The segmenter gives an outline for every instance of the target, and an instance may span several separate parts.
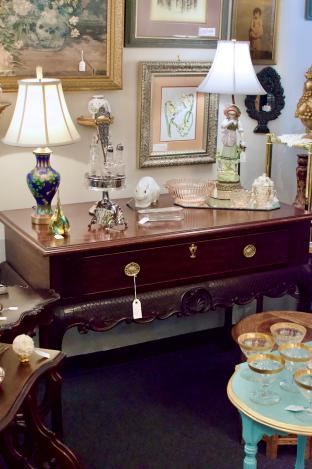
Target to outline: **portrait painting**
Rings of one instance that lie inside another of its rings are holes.
[[[232,38],[241,41],[249,41],[252,61],[256,64],[275,64],[275,58],[276,22],[278,0],[235,0],[233,8],[232,29]]]
[[[6,83],[14,83],[13,77],[33,77],[37,65],[41,65],[45,77],[57,77],[75,79],[87,79],[90,85],[93,78],[107,78],[109,72],[108,68],[111,54],[111,40],[118,42],[118,38],[110,37],[118,14],[122,20],[122,0],[8,0],[0,2],[0,79],[6,89]]]

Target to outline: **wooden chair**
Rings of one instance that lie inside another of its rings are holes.
[[[302,342],[312,341],[312,314],[303,312],[291,311],[270,311],[268,312],[258,313],[247,316],[236,324],[232,329],[232,337],[235,342],[238,343],[238,338],[241,334],[249,332],[259,332],[270,333],[270,326],[275,323],[280,322],[293,322],[305,326],[308,332]],[[283,445],[297,445],[297,437],[290,434],[286,436],[264,436],[263,440],[266,442],[266,456],[271,459],[275,459],[277,455],[278,446]],[[312,449],[311,438],[307,438],[307,442],[305,455],[306,459],[310,459],[312,456]]]

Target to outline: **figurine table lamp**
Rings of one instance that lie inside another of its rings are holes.
[[[241,112],[234,99],[234,94],[253,95],[259,95],[266,94],[257,77],[251,61],[249,46],[249,42],[241,41],[232,40],[228,41],[218,41],[216,53],[213,63],[208,74],[198,88],[198,92],[210,93],[227,94],[232,95],[232,103],[227,106],[224,111],[225,118],[221,125],[221,132],[222,150],[217,156],[217,189],[224,191],[230,191],[240,188],[239,164],[241,152],[245,150],[246,146],[243,137],[243,130],[239,120]]]
[[[27,176],[27,184],[37,203],[35,212],[32,216],[32,222],[36,224],[48,224],[52,215],[51,202],[59,186],[60,176],[50,165],[51,146],[60,146],[76,142],[80,139],[79,135],[73,123],[66,105],[60,79],[42,78],[42,67],[37,67],[37,78],[20,80],[16,104],[13,116],[3,142],[8,145],[24,147],[38,147],[33,152],[36,158],[36,166]]]

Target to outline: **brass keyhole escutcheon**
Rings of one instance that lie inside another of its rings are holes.
[[[130,277],[135,277],[139,274],[140,270],[140,266],[139,264],[135,262],[130,262],[132,263],[128,263],[124,268],[124,274]]]
[[[245,246],[243,250],[243,255],[247,258],[253,258],[256,253],[256,248],[253,244],[249,244]]]
[[[196,259],[196,255],[198,248],[193,242],[189,248],[190,254],[191,252],[190,258],[194,259],[195,257]]]

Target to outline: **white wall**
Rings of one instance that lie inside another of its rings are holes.
[[[161,185],[171,177],[191,175],[201,177],[213,178],[215,174],[215,165],[206,165],[138,170],[136,166],[137,62],[149,60],[175,60],[179,56],[181,60],[208,60],[213,58],[214,50],[201,49],[139,48],[124,48],[123,90],[104,92],[110,103],[115,120],[111,128],[114,143],[123,142],[126,148],[127,172],[127,188],[124,193],[125,197],[132,195],[136,182],[144,175],[152,175]],[[294,117],[296,105],[302,93],[304,80],[304,72],[311,66],[312,58],[310,52],[312,33],[312,22],[304,19],[304,0],[280,0],[280,5],[277,31],[277,62],[276,69],[280,75],[285,92],[286,106],[278,120],[269,123],[270,129],[278,134],[303,132],[303,127],[300,121]],[[62,203],[68,203],[93,200],[93,195],[85,189],[83,182],[84,174],[87,169],[89,145],[92,133],[89,128],[79,127],[82,139],[79,143],[65,147],[55,148],[55,153],[52,158],[52,166],[62,174],[61,195]],[[26,173],[34,166],[34,158],[30,151],[19,150],[0,144],[0,210],[30,207],[34,202],[25,182]],[[291,203],[295,195],[295,180],[296,152],[283,146],[274,146],[272,177],[276,183],[280,200]],[[249,187],[254,179],[263,172],[265,155],[265,136],[252,133],[257,121],[251,120],[244,111],[241,117],[248,146],[248,162],[242,165],[241,178],[244,186]],[[87,103],[92,95],[90,91],[79,93],[66,93],[66,99],[73,119],[82,114],[87,114]],[[0,138],[4,135],[14,108],[13,105],[0,116]],[[3,239],[3,231],[0,230],[0,260],[5,259]],[[14,104],[16,95],[7,93],[3,99]],[[237,103],[244,110],[243,97],[237,97]],[[229,97],[222,97],[221,105],[228,101]],[[258,66],[257,71],[263,68]]]
[[[126,148],[127,170],[127,187],[124,196],[131,195],[138,179],[144,175],[151,174],[161,183],[176,175],[203,176],[203,170],[208,178],[213,178],[215,173],[215,165],[206,165],[151,169],[137,169],[136,164],[137,62],[148,60],[174,60],[179,57],[183,60],[213,60],[214,50],[205,49],[137,48],[124,48],[123,83],[123,90],[104,92],[111,104],[115,120],[111,130],[114,143],[123,142]],[[311,40],[312,30],[312,22],[304,20],[304,0],[280,0],[277,42],[277,63],[275,67],[281,76],[286,98],[286,106],[278,120],[270,122],[270,128],[278,133],[303,132],[303,127],[300,121],[294,117],[297,102],[302,93],[304,78],[304,73],[311,64],[311,59],[308,48]],[[83,187],[83,176],[87,169],[89,145],[92,133],[91,129],[78,126],[82,139],[78,144],[62,147],[55,147],[51,163],[61,174],[61,197],[63,203],[92,200],[94,196]],[[34,157],[29,150],[10,147],[0,143],[0,210],[28,207],[33,205],[34,201],[25,183],[25,175],[34,165]],[[242,182],[247,188],[262,171],[264,165],[265,143],[265,136],[252,133],[256,123],[243,112],[241,117],[245,131],[248,148],[248,163],[242,165]],[[277,167],[273,177],[282,190],[280,198],[292,200],[294,193],[294,173],[288,170],[288,165],[292,169],[295,165],[295,158],[287,158],[293,153],[285,147],[277,147],[273,157]],[[87,113],[87,104],[93,92],[68,93],[66,99],[73,118]],[[8,92],[2,99],[12,102],[12,106],[3,112],[0,119],[0,138],[4,135],[13,111],[16,95]],[[243,97],[237,97],[238,104],[244,109]],[[221,97],[221,104],[229,101],[229,97]],[[288,179],[287,184],[279,179],[283,177]],[[285,158],[275,158],[280,152]],[[257,66],[257,71],[263,67]]]

